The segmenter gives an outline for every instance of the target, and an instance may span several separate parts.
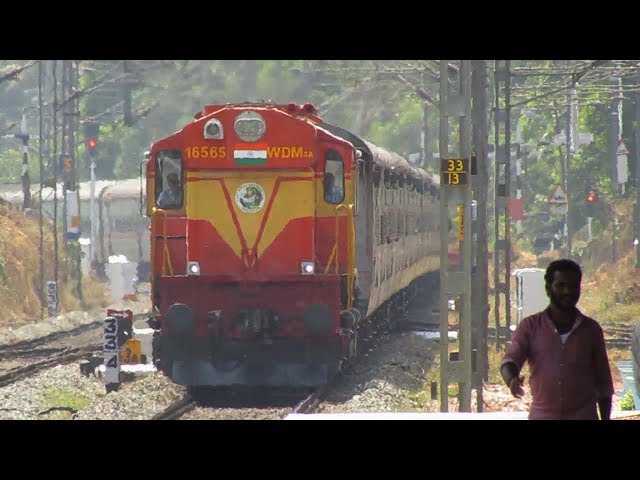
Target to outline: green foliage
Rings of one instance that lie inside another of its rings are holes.
[[[422,105],[416,101],[412,94],[404,93],[398,100],[398,105],[389,102],[372,123],[367,135],[372,142],[384,146],[389,149],[405,155],[411,153],[420,151],[420,132],[422,121]]]
[[[77,411],[87,407],[91,402],[89,399],[81,395],[68,390],[56,388],[45,393],[45,399],[50,406],[50,408],[58,408],[69,409]],[[62,418],[71,416],[67,412]]]
[[[608,148],[609,143],[610,97],[600,89],[593,89],[590,93],[581,97],[578,113],[579,132],[589,132],[593,134],[592,144],[578,146],[572,154],[568,170],[570,215],[569,222],[570,229],[574,232],[583,227],[587,221],[587,206],[584,198],[586,181],[593,182],[599,192],[600,200],[596,217],[592,225],[594,235],[608,214],[606,204],[611,195],[610,163]],[[522,130],[522,142],[536,144],[539,155],[528,155],[523,159],[522,192],[526,215],[530,218],[549,210],[547,199],[551,186],[562,181],[566,151],[565,146],[553,144],[554,136],[564,131],[566,127],[566,106],[550,102],[543,97],[528,104],[526,108],[535,113],[528,116],[521,115],[517,120]],[[535,97],[548,91],[544,86],[552,81],[558,81],[550,77],[540,75],[528,76],[524,82],[527,87],[527,97]],[[532,233],[525,229],[520,242],[523,247]],[[627,117],[634,107],[628,103],[625,112]],[[636,159],[630,156],[630,169]],[[544,66],[545,62],[536,62],[537,67]]]
[[[5,140],[5,149],[0,155],[0,181],[7,182],[18,182],[21,176],[23,157],[21,143],[10,140]],[[35,172],[39,172],[39,166],[37,157],[33,155],[29,155],[29,169],[33,178]],[[17,186],[17,190],[22,187]]]
[[[141,147],[147,139],[145,137],[144,132],[140,129],[128,127],[123,127],[118,131],[121,135],[119,139],[118,152],[115,168],[115,178],[131,178],[138,177],[140,173],[140,163],[144,158],[143,154],[145,149],[141,151]]]
[[[621,398],[620,406],[621,410],[626,411],[630,410],[634,410],[634,399],[631,390],[626,390],[622,399]]]

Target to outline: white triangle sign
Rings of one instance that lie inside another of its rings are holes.
[[[617,147],[616,154],[618,156],[628,155],[629,152],[628,151],[623,141],[621,140],[620,140]]]
[[[567,202],[567,198],[566,194],[562,185],[557,185],[555,190],[552,190],[552,193],[548,200],[549,203],[562,204],[566,204]]]

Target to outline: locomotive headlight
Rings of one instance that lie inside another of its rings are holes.
[[[244,111],[235,118],[234,125],[234,131],[240,139],[246,142],[254,142],[260,139],[266,133],[266,124],[264,119],[258,112],[252,111]]]
[[[211,119],[205,124],[204,131],[204,139],[223,139],[223,130],[222,125],[219,120],[215,119]]]
[[[313,275],[315,272],[315,266],[314,262],[304,261],[302,262],[301,263],[301,273],[304,275]]]
[[[199,263],[196,261],[189,261],[187,264],[187,274],[195,276],[200,275],[200,270]]]

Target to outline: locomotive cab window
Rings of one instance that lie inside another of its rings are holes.
[[[332,149],[328,149],[325,154],[324,183],[324,198],[327,203],[338,204],[344,200],[344,167],[343,160],[339,153]]]
[[[183,205],[183,186],[182,163],[181,152],[177,150],[164,150],[157,153],[157,167],[155,191],[156,191],[156,204],[159,208],[166,209],[180,209]]]

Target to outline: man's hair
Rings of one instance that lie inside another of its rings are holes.
[[[580,265],[574,261],[569,259],[559,259],[551,262],[548,266],[545,273],[544,277],[546,284],[550,285],[553,281],[554,275],[556,271],[573,271],[577,273],[580,280],[582,279],[582,271]]]
[[[175,184],[178,185],[180,181],[179,178],[178,174],[174,172],[169,172],[166,178],[167,179],[167,183],[171,184]]]

